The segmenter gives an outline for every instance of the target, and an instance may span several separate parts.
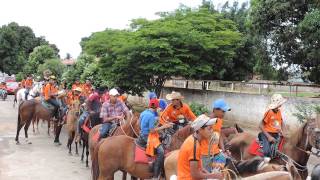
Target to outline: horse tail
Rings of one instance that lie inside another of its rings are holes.
[[[92,156],[93,156],[92,163],[92,180],[98,180],[99,174],[99,166],[98,157],[100,145],[102,144],[103,140],[102,141],[98,143],[94,149],[94,152]]]

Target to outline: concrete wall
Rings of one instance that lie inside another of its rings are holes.
[[[225,119],[231,120],[238,123],[247,125],[248,127],[252,127],[257,128],[257,127],[264,115],[267,106],[270,100],[270,96],[263,95],[249,94],[238,93],[222,92],[214,91],[194,90],[179,88],[164,88],[161,95],[163,98],[167,94],[174,90],[181,93],[185,98],[185,102],[189,103],[194,102],[206,105],[210,109],[212,108],[211,103],[215,100],[219,98],[224,98],[233,110],[227,113]],[[300,125],[299,124],[296,118],[293,114],[295,111],[295,106],[300,103],[315,104],[320,104],[320,99],[312,98],[289,98],[285,105],[282,107],[283,117],[284,121],[288,124],[291,131]]]

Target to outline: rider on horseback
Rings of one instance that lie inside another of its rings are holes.
[[[219,99],[215,101],[212,104],[213,111],[212,118],[217,118],[217,122],[212,126],[212,128],[214,132],[219,138],[219,143],[213,143],[209,154],[209,140],[203,140],[201,143],[201,149],[202,167],[206,169],[209,172],[211,172],[213,167],[212,166],[213,163],[223,165],[226,163],[226,158],[224,153],[229,153],[229,152],[225,150],[224,145],[223,139],[221,136],[221,132],[223,123],[223,119],[226,112],[231,110],[231,109],[223,99]]]
[[[223,175],[220,173],[210,173],[202,169],[200,162],[201,148],[203,145],[199,142],[206,140],[210,140],[212,136],[212,126],[216,123],[216,119],[211,119],[205,115],[200,115],[197,119],[192,122],[191,126],[195,132],[194,134],[189,136],[184,142],[181,147],[179,152],[178,161],[177,172],[178,180],[206,179],[222,179]]]
[[[146,154],[151,155],[149,156],[154,156],[154,150],[156,153],[156,159],[153,166],[153,176],[154,178],[158,178],[161,172],[162,172],[164,159],[164,149],[160,142],[159,138],[158,131],[173,126],[170,124],[159,127],[155,126],[158,124],[158,117],[157,110],[159,107],[159,101],[156,99],[151,99],[149,102],[149,108],[142,112],[140,116],[140,130],[141,128],[139,139],[139,144],[144,147],[148,147],[146,149]]]
[[[85,120],[90,115],[91,119],[90,117],[91,121],[97,122],[92,124],[98,124],[98,122],[101,123],[100,120],[99,113],[100,115],[101,103],[101,98],[105,91],[105,88],[103,87],[99,87],[101,88],[96,89],[96,91],[90,94],[86,101],[85,105],[86,109],[83,112],[79,118],[78,127],[78,132],[80,132],[80,129],[83,124]]]
[[[59,118],[58,112],[59,108],[59,104],[57,100],[56,99],[57,94],[58,96],[57,89],[55,87],[55,83],[56,77],[54,76],[50,76],[49,83],[47,83],[44,89],[44,95],[45,101],[54,106],[53,116],[54,115],[58,120]]]
[[[21,81],[22,86],[26,89],[25,92],[25,100],[28,100],[28,97],[27,99],[30,89],[32,88],[33,84],[33,80],[31,75],[29,75],[26,77],[27,78]]]
[[[114,124],[118,124],[120,120],[124,119],[124,116],[128,122],[131,117],[130,113],[129,111],[125,104],[118,99],[119,93],[116,89],[111,89],[109,92],[110,99],[108,101],[104,102],[101,109],[100,118],[104,119],[103,120],[103,123],[100,129],[99,128],[100,135],[99,139],[105,137],[107,135]]]
[[[286,101],[280,94],[274,94],[271,98],[271,103],[269,104],[268,109],[264,116],[264,117],[259,126],[260,130],[263,131],[258,134],[259,141],[262,143],[263,149],[263,153],[265,157],[269,157],[273,158],[274,154],[272,152],[271,148],[272,144],[276,144],[280,139],[280,137],[284,135],[285,125],[283,121],[280,108]]]
[[[5,96],[7,93],[7,87],[5,82],[1,82],[0,87],[0,94],[1,96]]]

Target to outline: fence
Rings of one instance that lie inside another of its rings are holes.
[[[223,81],[201,80],[192,80],[172,79],[165,82],[165,87],[171,87],[191,89],[197,89],[217,91],[230,92],[246,93],[253,94],[260,94],[267,95],[275,93],[279,93],[285,96],[290,97],[320,97],[320,85],[308,84],[295,84],[291,83],[261,82],[245,82]]]

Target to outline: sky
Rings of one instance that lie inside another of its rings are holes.
[[[37,36],[44,36],[51,43],[56,44],[60,51],[60,55],[62,58],[66,56],[66,53],[70,53],[72,57],[76,58],[80,54],[81,50],[79,43],[82,37],[89,37],[93,32],[102,31],[107,28],[120,29],[127,28],[131,19],[140,18],[155,19],[159,17],[155,14],[156,12],[171,11],[175,10],[182,4],[191,7],[198,7],[202,2],[202,0],[0,0],[0,26],[13,22],[17,22],[18,24],[31,27]],[[224,4],[227,0],[213,0],[214,4],[219,7]],[[241,3],[246,0],[240,0]]]

